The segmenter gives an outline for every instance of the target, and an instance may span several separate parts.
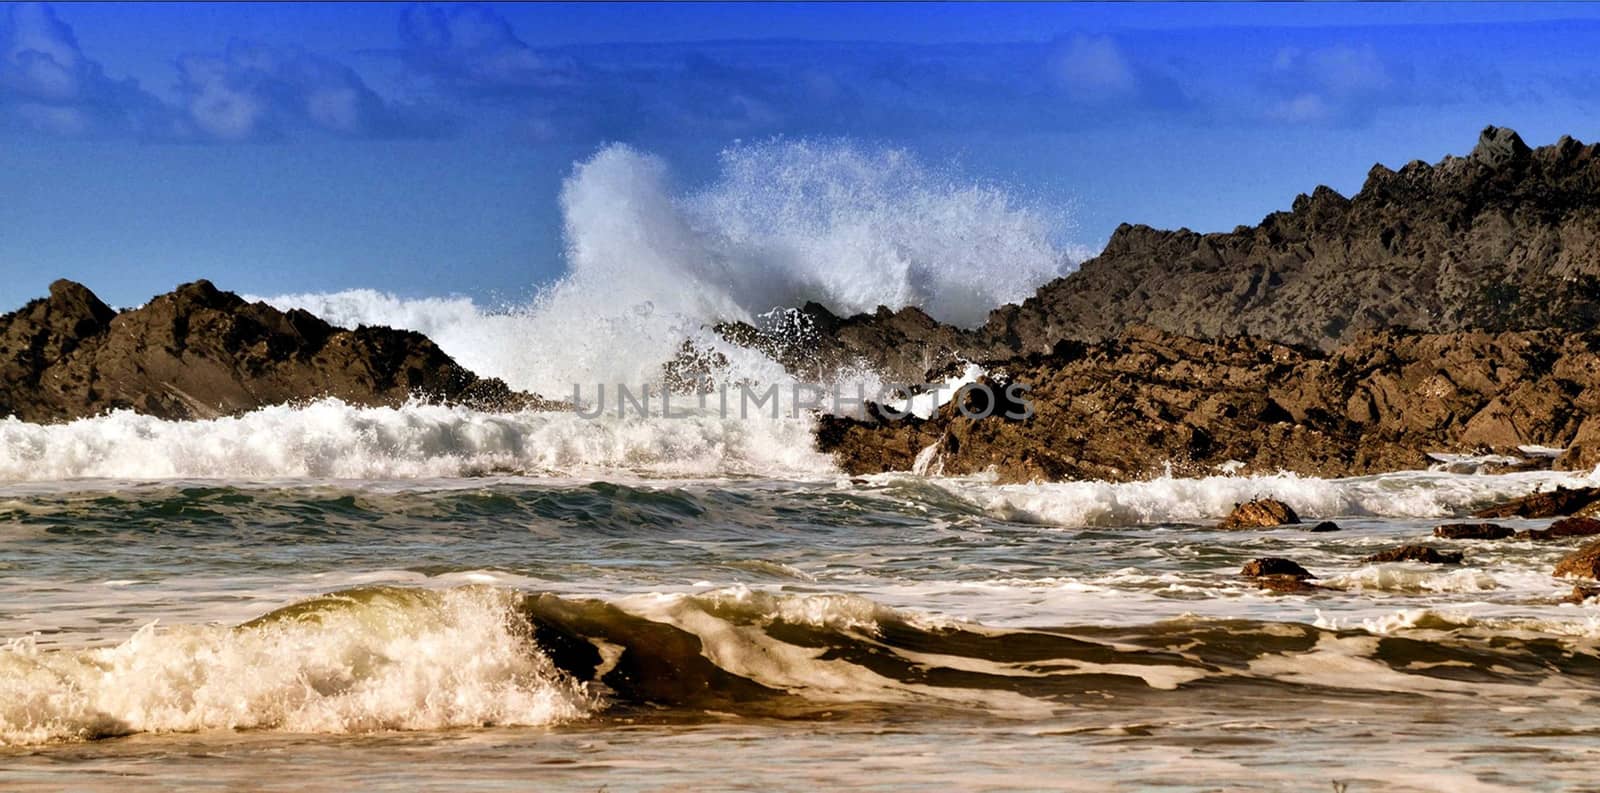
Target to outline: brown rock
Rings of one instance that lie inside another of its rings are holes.
[[[1530,539],[1536,541],[1544,541],[1561,539],[1573,537],[1584,537],[1600,535],[1600,520],[1584,517],[1573,517],[1555,521],[1549,528],[1542,530],[1529,530],[1518,534],[1519,538]]]
[[[1577,577],[1595,579],[1600,579],[1600,541],[1595,541],[1587,544],[1570,553],[1558,561],[1553,573],[1557,577]]]
[[[1288,559],[1276,557],[1265,557],[1252,560],[1244,565],[1240,572],[1241,576],[1253,578],[1276,576],[1281,576],[1299,579],[1306,579],[1316,577],[1297,563]]]
[[[200,419],[235,414],[273,404],[332,396],[357,405],[397,405],[414,398],[492,408],[553,407],[536,396],[513,392],[501,381],[476,377],[420,334],[370,326],[349,330],[334,327],[304,311],[283,312],[261,303],[249,303],[204,281],[186,284],[135,309],[115,313],[80,284],[57,280],[48,296],[0,318],[0,416],[13,415],[30,422],[66,421],[124,408],[167,419]]]
[[[1479,510],[1472,515],[1481,518],[1506,518],[1510,517],[1539,518],[1571,515],[1600,501],[1600,488],[1569,488],[1558,487],[1551,491],[1539,492]]]
[[[1510,538],[1515,535],[1515,531],[1507,527],[1491,523],[1477,523],[1475,524],[1449,524],[1436,527],[1433,532],[1434,536],[1446,539],[1453,539],[1496,540]]]
[[[1232,529],[1270,527],[1300,523],[1299,517],[1286,503],[1272,499],[1258,499],[1236,505],[1234,509],[1218,526],[1222,529]]]
[[[1596,597],[1600,597],[1600,586],[1592,585],[1578,584],[1573,587],[1572,592],[1560,601],[1564,603],[1581,604],[1588,600]]]
[[[1307,529],[1308,532],[1315,533],[1324,533],[1341,531],[1341,527],[1331,521],[1322,521]]]
[[[1415,562],[1434,564],[1460,564],[1463,560],[1463,554],[1458,552],[1442,551],[1429,546],[1417,544],[1409,544],[1364,557],[1362,563]]]

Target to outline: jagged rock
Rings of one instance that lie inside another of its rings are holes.
[[[1341,531],[1341,527],[1331,521],[1322,521],[1308,528],[1307,531],[1313,533],[1324,533]]]
[[[1360,338],[1330,353],[1242,337],[1207,341],[1136,326],[1118,340],[1094,343],[1064,342],[1050,352],[982,363],[1014,382],[1028,384],[1036,415],[1024,421],[964,418],[949,404],[926,421],[824,420],[817,444],[852,475],[910,469],[920,451],[937,442],[943,472],[955,476],[995,470],[1003,481],[1094,479],[1123,481],[1161,475],[1208,475],[1227,462],[1243,463],[1240,474],[1291,471],[1306,476],[1338,477],[1426,467],[1430,451],[1469,451],[1532,444],[1562,446],[1589,425],[1600,438],[1600,390],[1588,385],[1600,379],[1600,332],[1568,334],[1553,331],[1432,335],[1390,332]],[[1513,507],[1480,511],[1479,517],[1502,517],[1547,511]],[[1530,505],[1552,498],[1580,503],[1574,491],[1530,497]]]
[[[1443,551],[1425,545],[1409,544],[1364,557],[1362,563],[1417,562],[1432,564],[1460,564],[1463,560],[1463,554],[1459,552]]]
[[[1553,572],[1556,577],[1577,577],[1595,579],[1600,578],[1600,540],[1586,544],[1559,560]]]
[[[480,378],[462,367],[421,334],[384,328],[339,329],[299,309],[283,312],[261,303],[249,303],[202,280],[156,297],[140,308],[115,313],[81,284],[60,280],[50,286],[50,294],[0,318],[0,416],[13,415],[30,422],[65,421],[123,408],[166,419],[201,419],[235,414],[268,405],[334,396],[358,405],[397,405],[412,397],[498,409],[552,406],[535,396],[514,392],[499,380]]]
[[[1529,530],[1517,534],[1519,538],[1537,541],[1545,541],[1576,537],[1584,537],[1600,535],[1600,520],[1584,517],[1573,517],[1555,521],[1549,528],[1541,530]]]
[[[1281,526],[1300,523],[1300,519],[1291,507],[1280,501],[1272,499],[1257,499],[1237,505],[1233,510],[1218,526],[1222,529],[1232,529]]]
[[[1307,579],[1316,577],[1294,561],[1285,558],[1273,557],[1265,557],[1248,561],[1241,570],[1240,575],[1245,577],[1254,578],[1273,576],[1284,576],[1299,579]]]
[[[1516,533],[1513,529],[1492,523],[1477,523],[1475,524],[1449,524],[1436,527],[1433,532],[1434,536],[1446,539],[1500,540],[1513,537]]]
[[[1361,190],[1349,199],[1324,186],[1295,200],[1290,211],[1270,213],[1259,225],[1211,235],[1126,224],[1116,230],[1103,252],[1073,273],[1046,285],[1019,306],[1000,308],[974,334],[976,346],[993,349],[1013,339],[1022,351],[1043,352],[1062,339],[1099,340],[1115,336],[1139,322],[1176,333],[1212,338],[1241,333],[1329,349],[1366,333],[1399,327],[1432,332],[1592,327],[1600,313],[1600,149],[1569,140],[1530,150],[1511,129],[1485,129],[1471,157],[1446,159],[1434,165],[1417,162],[1397,171],[1375,166]]]
[[[1498,168],[1527,159],[1533,152],[1514,130],[1489,126],[1482,131],[1477,145],[1469,156],[1469,160],[1494,168]]]
[[[1585,508],[1600,502],[1600,488],[1569,488],[1558,487],[1552,491],[1535,493],[1476,511],[1472,516],[1482,518],[1507,518],[1511,517],[1540,518],[1572,515]]]

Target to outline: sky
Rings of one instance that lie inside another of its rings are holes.
[[[563,273],[567,243],[560,195],[575,167],[616,142],[661,158],[674,189],[690,194],[724,178],[725,152],[764,141],[828,141],[870,151],[902,150],[954,184],[1000,185],[1019,201],[1050,208],[1064,245],[1094,251],[1121,221],[1217,232],[1256,222],[1321,183],[1352,194],[1372,166],[1467,153],[1485,124],[1515,127],[1533,146],[1570,134],[1586,142],[1600,137],[1600,5],[1467,3],[655,4],[114,4],[0,5],[0,311],[39,295],[58,276],[83,281],[114,305],[134,305],[195,277],[252,295],[376,288],[406,297],[463,295],[485,303],[518,302]]]

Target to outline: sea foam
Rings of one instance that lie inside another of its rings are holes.
[[[375,589],[324,597],[236,629],[218,626],[145,627],[118,645],[91,649],[40,649],[29,639],[15,640],[0,650],[0,745],[94,738],[142,732],[187,732],[214,729],[271,729],[297,732],[336,733],[489,725],[539,725],[583,717],[596,703],[586,690],[563,679],[528,637],[515,632],[512,594],[484,587],[441,591]]]
[[[605,415],[592,420],[564,411],[494,414],[440,405],[410,404],[396,408],[359,408],[331,398],[304,406],[271,406],[236,417],[199,421],[167,421],[126,411],[55,425],[36,425],[11,418],[0,420],[0,481],[34,481],[91,477],[127,479],[194,478],[248,479],[306,477],[341,478],[457,477],[499,473],[535,475],[625,471],[661,476],[692,477],[740,475],[817,476],[833,471],[831,460],[813,449],[811,419],[721,417],[711,414],[674,418]]]

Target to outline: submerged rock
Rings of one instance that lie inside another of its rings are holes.
[[[1256,578],[1274,576],[1284,576],[1299,579],[1307,579],[1316,577],[1299,564],[1289,559],[1277,557],[1264,557],[1248,561],[1241,570],[1240,575],[1245,577]]]
[[[1222,529],[1234,529],[1264,527],[1274,527],[1284,525],[1299,524],[1300,520],[1294,510],[1284,503],[1274,499],[1257,499],[1237,505],[1233,510],[1218,526]]]
[[[1341,527],[1331,521],[1322,521],[1308,528],[1307,531],[1313,533],[1324,533],[1342,531]]]
[[[1493,523],[1477,523],[1475,524],[1449,524],[1436,527],[1433,532],[1434,536],[1446,539],[1500,540],[1513,537],[1516,533],[1513,529]]]
[[[164,419],[205,419],[237,414],[270,405],[332,396],[356,405],[395,406],[413,398],[493,409],[549,408],[555,405],[532,395],[514,392],[499,380],[481,378],[462,367],[421,334],[378,327],[337,328],[302,310],[280,311],[263,303],[249,303],[202,280],[186,284],[135,309],[114,312],[83,285],[61,279],[50,286],[50,294],[0,318],[0,415],[37,423],[67,421],[123,408]]]
[[[1600,541],[1595,541],[1585,545],[1570,553],[1558,561],[1553,572],[1556,577],[1576,577],[1594,579],[1600,579]]]
[[[1600,520],[1584,517],[1573,517],[1555,521],[1549,528],[1541,530],[1530,530],[1520,533],[1517,537],[1539,541],[1545,541],[1576,537],[1584,537],[1600,535]]]
[[[1363,558],[1362,563],[1418,562],[1432,564],[1460,564],[1464,557],[1461,552],[1444,551],[1425,545],[1410,544],[1383,551]]]

